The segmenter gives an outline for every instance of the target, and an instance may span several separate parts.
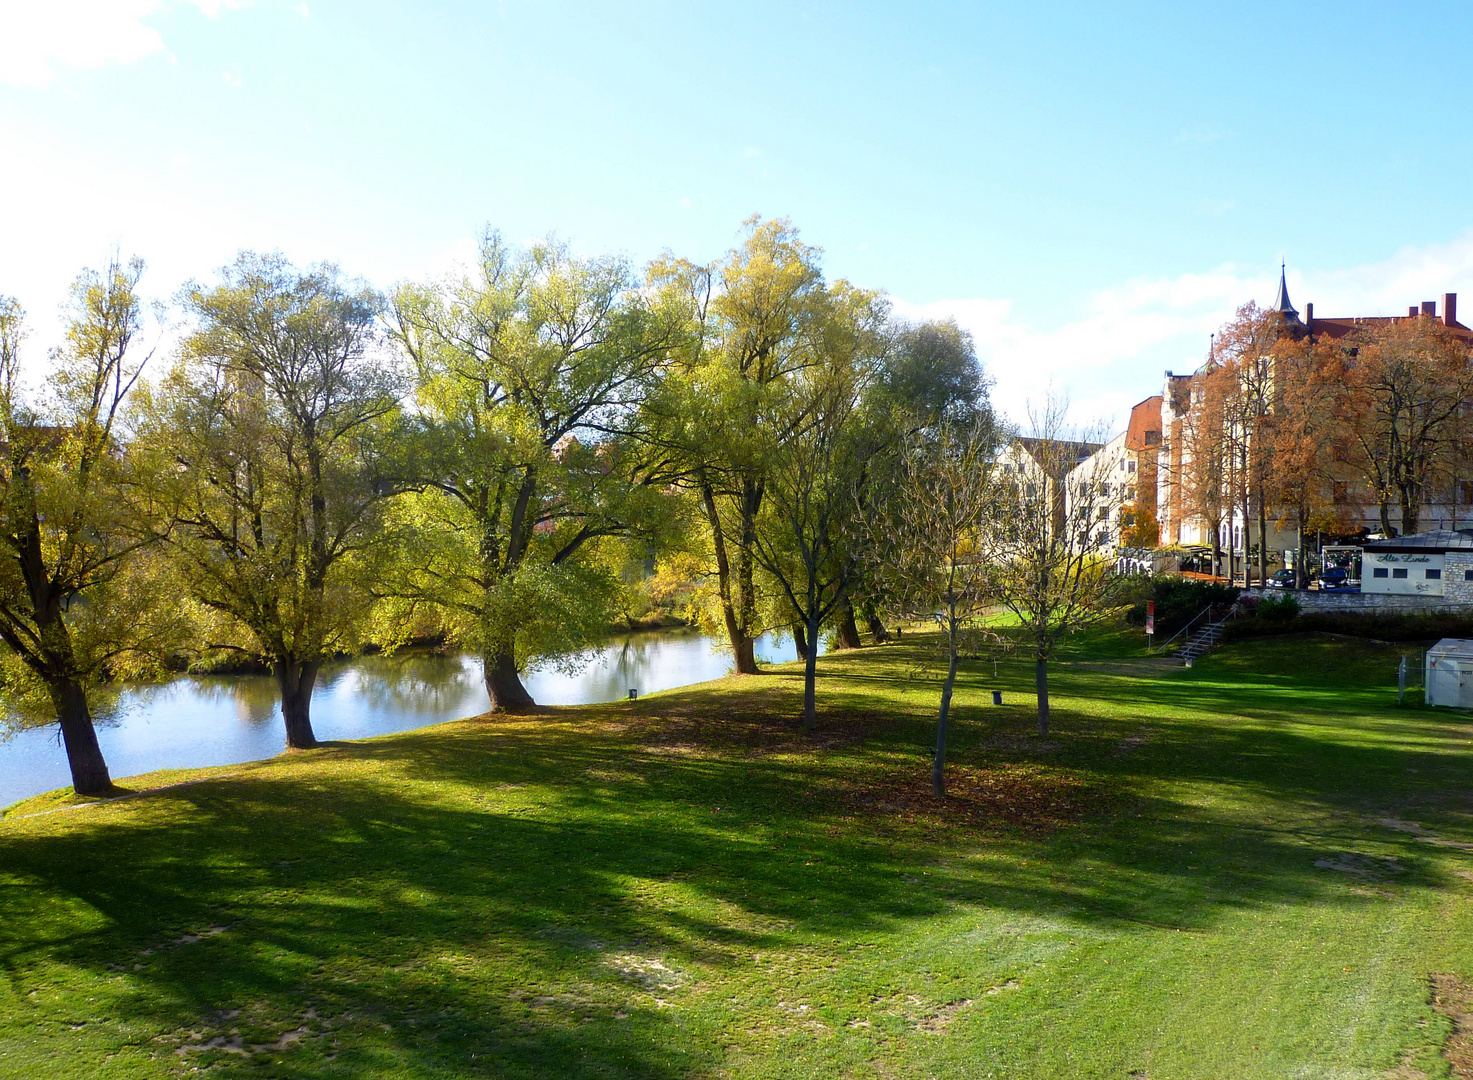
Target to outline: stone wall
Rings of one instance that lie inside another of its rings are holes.
[[[1443,580],[1444,592],[1444,601],[1457,605],[1473,605],[1473,552],[1463,551],[1448,551],[1445,556]]]
[[[1242,597],[1294,595],[1302,612],[1335,612],[1377,614],[1417,614],[1444,613],[1473,614],[1473,581],[1464,581],[1464,565],[1458,564],[1454,582],[1445,571],[1443,596],[1372,594],[1334,590],[1322,592],[1253,588],[1241,590]],[[1466,569],[1473,569],[1473,559],[1469,559]],[[1458,593],[1454,595],[1453,584],[1458,586]],[[1455,555],[1449,553],[1449,565]]]

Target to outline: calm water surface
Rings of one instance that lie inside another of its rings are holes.
[[[183,676],[162,684],[126,688],[109,717],[99,723],[99,740],[113,777],[120,778],[164,768],[187,768],[236,763],[270,757],[283,750],[284,734],[274,679],[264,675]],[[313,728],[320,739],[350,739],[401,731],[482,713],[489,707],[479,660],[467,655],[443,656],[408,651],[393,657],[371,656],[323,668],[312,698]],[[596,703],[625,698],[631,687],[643,694],[718,678],[731,672],[732,658],[710,637],[684,631],[659,631],[627,635],[607,644],[574,676],[543,668],[523,680],[538,704],[563,705]],[[55,725],[18,733],[0,745],[0,806],[71,783]],[[756,652],[765,662],[782,662],[796,657],[791,640],[761,638]]]

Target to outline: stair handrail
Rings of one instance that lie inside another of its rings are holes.
[[[1162,653],[1173,642],[1180,637],[1205,616],[1209,615],[1213,610],[1213,605],[1208,605],[1173,635],[1160,645],[1154,647],[1151,651]]]

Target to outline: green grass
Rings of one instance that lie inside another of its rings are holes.
[[[913,641],[822,660],[819,735],[798,730],[802,683],[791,669],[607,706],[469,721],[221,770],[229,775],[120,802],[22,817],[60,804],[49,796],[14,809],[0,827],[0,1077],[1044,1077],[1254,1078],[1448,1075],[1440,1051],[1453,1022],[1430,1004],[1431,976],[1473,977],[1473,835],[1468,718],[1394,705],[1395,650],[1301,639],[1237,644],[1185,671],[1131,658],[1137,639],[1103,634],[1079,641],[1054,673],[1055,734],[1031,737],[1031,669],[976,664],[961,680],[951,761],[956,798],[938,808],[927,795],[936,673]],[[1007,692],[1003,708],[985,705],[995,684]]]

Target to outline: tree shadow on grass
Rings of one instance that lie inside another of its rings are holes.
[[[1057,763],[981,740],[961,740],[955,773],[976,789],[939,807],[928,800],[912,744],[928,718],[862,692],[828,693],[817,739],[787,719],[798,684],[786,680],[526,718],[466,722],[294,756],[251,774],[157,794],[84,817],[0,833],[0,963],[15,1001],[35,978],[105,1002],[110,1018],[141,1034],[124,1055],[265,1076],[277,1060],[290,1076],[679,1077],[714,1067],[744,1005],[727,1000],[762,993],[754,953],[798,954],[891,932],[968,904],[1109,927],[1208,928],[1231,911],[1320,900],[1344,883],[1313,863],[1317,845],[1352,840],[1244,821],[1229,810],[1171,799],[1163,778],[1240,785],[1269,806],[1350,805],[1356,797],[1337,785],[1375,766],[1394,773],[1423,752],[1393,744],[1333,745],[1334,765],[1294,775],[1289,764],[1325,756],[1326,743],[1297,729],[1238,731],[1208,724],[1168,726],[1127,756],[1111,752],[1120,724],[1061,709],[1060,728],[1071,731]],[[1007,799],[1024,791],[1061,800],[1058,819],[1043,831],[1007,814]],[[1211,708],[1196,687],[1152,683],[1159,704],[1196,689],[1193,709]],[[1435,885],[1435,871],[1409,863],[1398,889]],[[987,732],[1023,723],[1022,713],[993,713]],[[987,784],[1003,784],[997,809],[988,809]],[[82,1073],[99,1071],[85,1055],[74,1058]]]

